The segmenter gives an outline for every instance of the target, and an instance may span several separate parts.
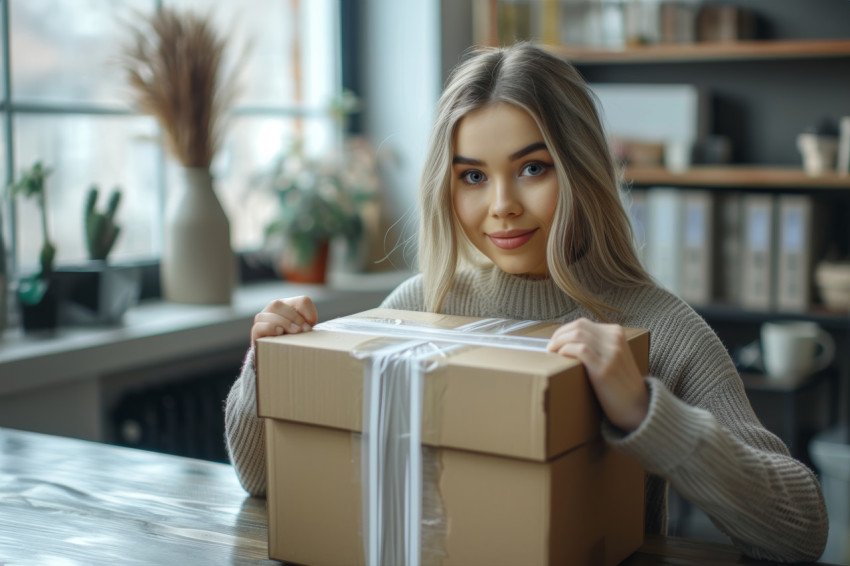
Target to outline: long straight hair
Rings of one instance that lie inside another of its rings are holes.
[[[425,304],[428,311],[439,312],[460,267],[481,257],[461,229],[454,213],[451,194],[451,179],[454,133],[461,119],[474,110],[500,103],[511,104],[527,112],[536,123],[553,158],[559,185],[559,197],[546,251],[549,274],[558,287],[602,320],[609,320],[605,312],[615,310],[599,299],[578,280],[571,266],[579,258],[596,281],[606,286],[632,287],[651,284],[651,279],[642,267],[635,252],[629,219],[620,199],[619,178],[594,102],[594,95],[578,72],[569,63],[526,43],[503,48],[484,48],[454,69],[439,100],[420,186],[420,227],[418,253],[419,266],[424,278]]]

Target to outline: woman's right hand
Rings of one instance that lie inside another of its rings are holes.
[[[315,305],[309,297],[302,296],[292,298],[278,299],[273,301],[254,317],[254,321],[251,331],[251,345],[255,352],[255,366],[256,364],[256,340],[260,338],[285,334],[291,334],[309,331],[318,321],[318,315]]]

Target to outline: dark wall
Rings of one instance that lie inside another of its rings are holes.
[[[795,145],[796,134],[826,118],[834,120],[850,114],[850,57],[835,58],[766,60],[631,65],[585,66],[580,69],[590,82],[630,83],[690,83],[704,88],[712,101],[713,133],[729,137],[733,145],[733,161],[739,163],[782,165],[799,165],[800,157]],[[753,11],[758,17],[759,38],[776,40],[850,38],[850,0],[740,0],[724,4],[734,4]]]
[[[807,39],[811,38],[826,39],[850,36],[850,3],[846,0],[727,0],[716,2],[705,0],[704,4],[714,3],[739,6],[755,13],[758,17],[760,37],[772,39]]]

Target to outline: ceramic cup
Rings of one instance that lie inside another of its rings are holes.
[[[665,167],[672,172],[679,173],[686,171],[691,165],[692,144],[685,140],[670,140],[664,144],[663,158]]]
[[[761,328],[762,360],[767,376],[783,379],[800,378],[822,370],[831,363],[835,354],[835,344],[830,334],[822,329],[815,322],[799,321],[765,322]]]
[[[823,174],[834,169],[835,167],[838,144],[838,138],[830,136],[821,136],[806,133],[798,135],[797,140],[797,146],[802,156],[804,169],[807,174],[811,176],[815,176]]]

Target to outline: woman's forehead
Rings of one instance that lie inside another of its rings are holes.
[[[509,103],[498,103],[473,110],[460,119],[454,132],[453,139],[454,153],[475,158],[475,153],[499,154],[509,156],[530,145],[544,141],[543,135],[533,118],[523,109]]]

